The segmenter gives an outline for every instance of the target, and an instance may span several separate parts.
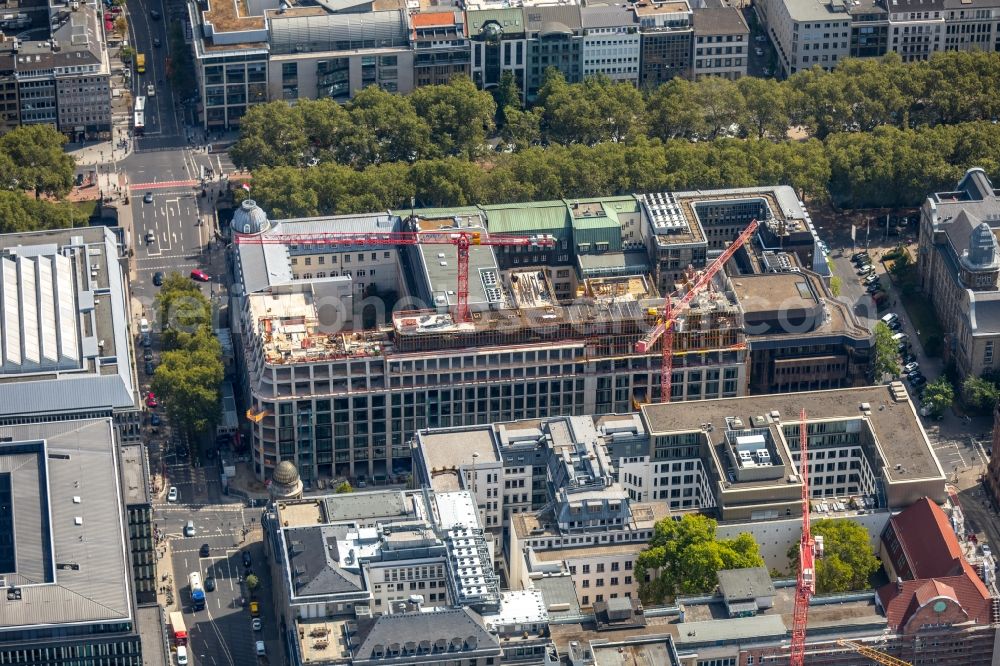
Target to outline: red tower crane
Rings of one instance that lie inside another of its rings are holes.
[[[793,618],[793,626],[790,653],[790,666],[803,666],[804,660],[805,643],[809,604],[811,598],[815,591],[815,542],[811,534],[808,468],[808,445],[806,415],[804,408],[800,414],[800,471],[802,483],[802,532],[799,553],[799,562]]]
[[[637,353],[645,353],[654,346],[659,339],[663,337],[661,372],[661,403],[670,403],[672,387],[673,341],[677,318],[688,309],[695,296],[706,288],[717,273],[741,246],[746,243],[759,226],[758,220],[753,219],[747,227],[703,273],[698,280],[680,299],[675,307],[672,302],[672,294],[668,294],[664,300],[663,311],[655,326],[649,333],[636,343],[635,349]]]
[[[400,246],[434,244],[456,246],[458,255],[456,321],[464,322],[469,320],[468,301],[468,280],[469,248],[474,245],[495,246],[550,247],[555,246],[555,239],[547,235],[519,236],[488,236],[485,232],[459,229],[444,229],[422,232],[324,232],[308,234],[235,234],[236,244],[267,244],[333,246],[339,247],[383,245]]]

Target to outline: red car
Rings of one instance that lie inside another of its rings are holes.
[[[147,407],[152,408],[156,408],[158,404],[156,397],[154,393],[150,392],[146,398],[146,403]]]
[[[210,276],[206,273],[198,269],[193,269],[190,274],[190,277],[196,281],[207,282],[211,280]]]

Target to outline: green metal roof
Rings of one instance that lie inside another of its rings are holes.
[[[487,227],[491,233],[548,233],[563,239],[567,234],[570,221],[566,205],[561,201],[550,201],[508,205],[484,206],[488,221]]]
[[[483,25],[490,21],[494,21],[503,28],[505,32],[524,32],[525,26],[522,9],[518,8],[475,10],[466,12],[466,19],[470,37],[478,35]]]

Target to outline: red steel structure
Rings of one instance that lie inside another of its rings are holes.
[[[549,247],[555,246],[555,238],[545,235],[521,236],[490,236],[480,231],[447,229],[421,232],[327,232],[308,234],[259,234],[255,235],[235,234],[236,244],[265,244],[331,246],[337,247],[352,246],[370,246],[455,245],[458,253],[456,322],[469,321],[468,296],[469,291],[468,282],[469,248],[474,245],[493,246]]]
[[[805,643],[809,604],[811,598],[815,591],[815,543],[811,534],[808,468],[808,445],[806,415],[804,408],[800,414],[800,470],[802,485],[802,533],[800,543],[799,562],[793,618],[793,624],[790,654],[790,666],[803,666],[804,660]]]
[[[744,245],[760,225],[755,218],[728,248],[702,273],[698,280],[680,299],[676,307],[672,303],[672,294],[668,294],[664,301],[663,312],[656,325],[649,333],[636,343],[636,353],[644,353],[651,349],[661,337],[663,338],[661,372],[661,403],[670,403],[672,388],[673,348],[676,319],[688,309],[693,298],[708,286],[713,278],[738,249]]]

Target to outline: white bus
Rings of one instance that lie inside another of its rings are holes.
[[[190,587],[193,610],[202,610],[205,606],[205,593],[202,584],[200,574],[197,572],[192,572],[189,576],[189,585]]]
[[[134,111],[137,113],[143,113],[145,109],[146,103],[146,97],[141,95],[136,97],[135,102],[135,106]]]
[[[144,113],[140,112],[134,112],[134,129],[136,135],[140,135],[144,133],[144,128],[145,124],[144,119]]]

